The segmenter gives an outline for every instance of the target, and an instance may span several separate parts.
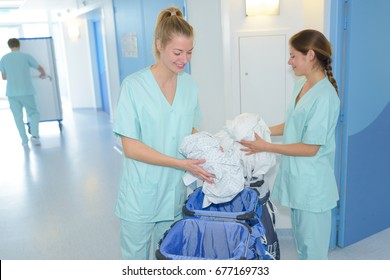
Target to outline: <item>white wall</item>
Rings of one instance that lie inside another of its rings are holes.
[[[64,50],[66,58],[68,93],[72,108],[97,108],[100,104],[100,96],[96,94],[99,93],[98,84],[94,79],[94,69],[97,65],[92,60],[90,41],[89,37],[94,35],[89,33],[92,29],[88,28],[86,20],[83,15],[94,9],[101,9],[102,13],[102,31],[103,43],[105,51],[105,59],[110,107],[111,119],[113,119],[114,111],[119,95],[120,84],[115,32],[115,25],[112,1],[107,0],[103,1],[97,1],[67,16],[67,20],[62,23],[64,46]],[[80,28],[80,38],[70,40],[67,33],[67,28],[69,24],[73,24],[78,21]]]
[[[44,10],[37,10],[33,12],[29,11],[14,10],[10,9],[12,10],[2,10],[0,15],[0,25],[8,26],[11,25],[16,25],[26,23],[44,23],[48,22],[48,13]]]
[[[89,40],[88,28],[86,19],[82,17],[78,17],[67,21],[63,23],[64,48],[66,59],[66,63],[68,78],[69,97],[72,108],[76,109],[83,108],[96,108],[94,89],[94,85]],[[69,38],[68,30],[72,25],[78,27],[80,34],[78,38]]]
[[[188,0],[188,19],[195,29],[195,47],[191,66],[192,74],[198,83],[200,100],[203,114],[203,120],[200,128],[214,133],[221,129],[226,120],[239,114],[239,105],[237,101],[239,80],[237,69],[239,65],[237,60],[238,54],[237,37],[242,34],[265,32],[276,32],[285,31],[289,37],[302,29],[311,28],[323,31],[324,25],[324,3],[328,0],[298,0],[280,1],[280,16],[267,16],[245,17],[245,0]],[[289,95],[293,84],[293,81],[285,87]],[[286,62],[286,68],[287,76],[291,76],[291,72]]]
[[[201,124],[201,129],[214,133],[221,129],[221,125],[225,122],[226,110],[224,94],[225,90],[225,83],[223,73],[223,38],[221,22],[221,14],[220,1],[211,0],[190,0],[188,3],[188,19],[195,29],[195,43],[192,61],[191,62],[191,73],[196,80],[199,88],[199,100],[203,117]]]
[[[110,104],[111,120],[113,120],[114,115],[117,102],[119,98],[120,88],[120,81],[118,59],[115,32],[115,26],[114,13],[112,3],[112,1],[103,1],[102,9],[103,17],[102,21],[104,26],[102,31],[103,33],[103,42],[105,49],[105,55],[106,53],[105,61],[107,69],[107,77],[109,100]]]
[[[192,61],[192,74],[199,86],[199,96],[203,117],[200,129],[215,133],[223,128],[226,120],[231,119],[241,113],[240,108],[238,42],[238,37],[243,34],[260,34],[264,32],[268,34],[283,32],[288,38],[302,29],[311,28],[319,30],[325,33],[328,20],[324,15],[328,15],[326,8],[329,0],[298,0],[280,1],[280,14],[276,16],[245,17],[245,0],[188,0],[188,19],[195,29],[195,49]],[[282,228],[291,228],[288,209],[278,206],[277,227]],[[294,78],[286,60],[286,97],[290,97],[294,81]],[[277,165],[268,175],[267,181],[272,186],[277,169]],[[285,47],[288,53],[288,46]],[[281,139],[274,139],[275,142]],[[290,57],[287,52],[286,57]]]

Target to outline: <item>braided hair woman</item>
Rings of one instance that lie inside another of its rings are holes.
[[[248,155],[258,152],[272,152],[281,154],[281,162],[270,198],[291,209],[291,221],[297,252],[299,259],[327,259],[331,232],[331,211],[337,204],[339,197],[334,170],[336,144],[335,139],[335,129],[337,124],[340,108],[337,85],[332,73],[331,60],[332,51],[331,44],[321,32],[314,30],[304,30],[292,36],[289,41],[290,47],[290,56],[288,64],[292,66],[295,75],[301,77],[296,83],[293,90],[292,99],[288,108],[285,123],[270,127],[271,135],[283,135],[283,144],[269,143],[257,136],[255,141],[240,141]]]

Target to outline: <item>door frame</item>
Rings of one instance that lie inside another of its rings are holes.
[[[345,179],[343,175],[342,168],[345,164],[346,157],[346,149],[342,146],[348,143],[344,132],[343,134],[345,124],[344,120],[345,100],[344,88],[345,72],[345,58],[346,36],[345,24],[346,12],[345,8],[347,0],[330,0],[330,26],[329,24],[330,32],[329,39],[332,45],[333,53],[332,59],[333,63],[333,73],[339,87],[340,107],[340,111],[339,120],[336,129],[336,144],[335,173],[339,190],[340,199],[336,208],[332,212],[332,230],[331,235],[330,248],[335,248],[338,244],[338,234],[340,223],[340,208],[342,207],[344,199],[345,199],[344,194],[341,190],[341,186],[345,184]]]

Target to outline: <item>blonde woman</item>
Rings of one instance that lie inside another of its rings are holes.
[[[190,75],[184,72],[185,67],[191,59],[194,45],[194,34],[192,26],[185,20],[180,9],[172,6],[160,12],[154,34],[154,53],[156,60],[155,64],[128,76],[122,83],[120,96],[113,128],[114,133],[120,136],[124,153],[122,173],[120,181],[119,194],[115,213],[121,220],[121,246],[123,259],[153,259],[158,242],[174,221],[180,219],[182,210],[186,197],[186,188],[183,183],[182,179],[184,172],[188,171],[203,180],[211,182],[213,177],[200,166],[205,160],[197,160],[185,159],[178,153],[178,148],[184,137],[196,131],[201,115],[198,102],[197,87]]]

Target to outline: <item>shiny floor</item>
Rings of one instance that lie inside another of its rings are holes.
[[[117,183],[120,171],[120,154],[113,149],[114,141],[108,116],[104,113],[91,110],[64,110],[62,134],[57,121],[40,123],[41,139],[41,146],[22,147],[20,140],[9,109],[0,109],[0,175],[0,259],[120,259],[119,236],[119,222],[113,212],[117,193]]]
[[[101,260],[121,259],[119,243],[119,222],[114,213],[114,209],[117,192],[117,184],[120,172],[121,154],[114,148],[115,144],[108,115],[94,110],[71,110],[64,108],[62,132],[57,121],[41,123],[41,146],[22,146],[6,101],[0,99],[0,260],[19,260],[35,259],[40,260]],[[360,242],[345,248],[332,250],[329,255],[330,259],[346,259],[350,260],[365,259],[390,259],[390,228]],[[278,229],[282,260],[293,260],[297,258],[290,230],[286,229]]]

